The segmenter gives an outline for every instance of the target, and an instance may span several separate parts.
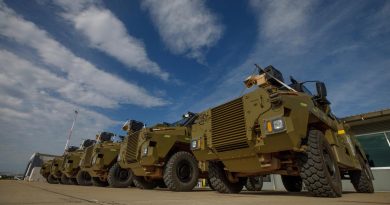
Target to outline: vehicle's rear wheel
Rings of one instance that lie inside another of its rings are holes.
[[[248,177],[246,182],[245,186],[248,191],[261,191],[263,186],[263,180],[262,176],[256,176],[254,177]]]
[[[214,188],[217,191],[221,193],[238,193],[242,190],[244,185],[246,181],[246,178],[239,178],[238,182],[232,182],[228,180],[227,174],[222,163],[220,162],[209,162],[209,176],[211,184]]]
[[[48,180],[46,181],[50,184],[58,184],[59,183],[58,179],[53,176],[54,175],[49,174],[49,175],[46,180]]]
[[[68,178],[69,180],[69,185],[78,185],[77,179],[75,178]]]
[[[211,189],[215,191],[215,189],[212,185],[209,177],[206,178],[207,184],[209,187]]]
[[[102,180],[98,177],[92,177],[92,181],[91,179],[93,186],[103,187],[107,187],[109,185],[107,181],[103,180]]]
[[[153,180],[149,179],[147,179],[143,176],[135,176],[134,174],[133,180],[134,184],[137,188],[144,189],[153,189],[157,187],[158,185],[158,181]]]
[[[300,176],[296,176],[282,175],[281,178],[282,178],[282,182],[285,188],[288,192],[301,192],[302,188],[302,178]]]
[[[166,184],[165,184],[164,180],[159,180],[158,183],[157,187],[158,186],[160,188],[167,188]]]
[[[310,130],[308,138],[307,145],[306,155],[301,158],[302,163],[300,173],[300,175],[309,192],[314,196],[325,197],[341,197],[342,193],[342,188],[340,172],[334,156],[330,146],[324,137],[323,133],[318,130]]]
[[[107,180],[109,184],[111,187],[120,188],[125,188],[129,186],[133,181],[133,172],[129,169],[122,169],[119,164],[120,163],[115,163],[110,169],[109,171]]]
[[[92,184],[92,179],[90,175],[87,171],[84,171],[80,170],[77,175],[76,178],[78,184],[84,186],[91,186]]]
[[[71,184],[70,179],[64,174],[62,174],[60,180],[60,184],[69,185]]]
[[[364,161],[363,156],[362,158],[359,154],[358,157],[362,168],[362,170],[357,170],[349,171],[350,179],[351,177],[351,182],[353,185],[356,191],[360,193],[372,193],[374,192],[374,188],[371,175],[370,172],[370,167],[368,163]]]
[[[163,179],[169,190],[174,191],[191,191],[196,185],[198,181],[199,176],[199,172],[198,163],[194,156],[188,152],[180,151],[171,156],[166,165],[164,170],[164,174]]]

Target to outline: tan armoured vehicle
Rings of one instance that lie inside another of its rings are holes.
[[[340,197],[342,193],[341,179],[347,179],[351,181],[357,192],[370,193],[374,191],[372,181],[373,177],[365,153],[353,135],[349,132],[347,127],[334,116],[330,109],[330,102],[326,99],[327,94],[325,84],[319,81],[299,82],[291,78],[292,84],[288,85],[284,83],[282,74],[272,66],[268,66],[265,70],[259,68],[259,75],[249,77],[244,83],[249,87],[257,85],[256,89],[238,98],[200,113],[192,128],[192,135],[191,148],[198,161],[207,162],[209,175],[212,186],[221,193],[238,193],[242,189],[247,177],[260,176],[271,174],[280,174],[285,188],[291,192],[298,192],[302,190],[302,183],[306,186],[308,192],[315,196],[330,197]],[[315,87],[318,93],[312,94],[306,86],[311,82]]]
[[[125,139],[122,145],[118,161],[121,168],[130,169],[134,175],[133,181],[136,187],[143,189],[152,189],[156,187],[166,187],[170,190],[175,191],[189,191],[193,189],[202,173],[199,169],[198,164],[190,149],[190,140],[191,126],[197,117],[195,113],[187,113],[180,121],[173,123],[163,123],[150,127],[142,128],[143,124],[139,122],[132,120],[128,122],[123,126],[123,130],[127,131],[128,135]]]
[[[62,172],[61,173],[63,161],[64,157],[63,156],[59,156],[54,158],[53,157],[52,163],[50,167],[50,173],[48,177],[48,180],[50,177],[50,180],[55,180],[62,184],[61,180]]]
[[[40,174],[46,179],[48,183],[53,184],[57,184],[59,183],[57,179],[53,177],[54,176],[50,174],[51,168],[53,161],[54,160],[49,160],[45,162],[44,162],[40,170]]]
[[[120,148],[120,144],[124,137],[118,136],[109,132],[101,132],[97,137],[97,143],[93,146],[87,148],[84,153],[80,162],[80,167],[82,171],[88,172],[91,177],[94,186],[107,186],[111,185],[113,187],[128,187],[131,183],[131,178],[129,178],[129,172],[127,169],[119,174],[122,180],[120,184],[111,177],[109,177],[110,169],[112,173],[113,172],[117,171],[116,164],[118,155]]]
[[[63,182],[72,181],[68,184],[75,184],[87,186],[92,184],[90,177],[87,172],[81,170],[79,165],[80,163],[81,158],[85,150],[89,147],[94,145],[96,140],[92,140],[88,139],[84,140],[80,146],[74,150],[66,152],[64,155],[63,170],[62,168],[63,178]]]

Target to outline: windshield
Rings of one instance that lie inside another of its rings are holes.
[[[169,124],[171,125],[169,126],[182,126],[186,124],[186,122],[191,118],[184,118],[180,120]]]
[[[182,116],[184,117],[180,120],[172,123],[167,123],[167,125],[171,127],[178,126],[185,126],[192,122],[193,121],[195,116],[197,116],[193,113],[189,112],[186,114]]]
[[[123,141],[124,137],[125,136],[118,136],[116,135],[112,137],[111,140],[111,141],[115,143],[119,143]]]
[[[313,96],[313,95],[309,89],[304,85],[301,86],[303,92],[311,96]]]

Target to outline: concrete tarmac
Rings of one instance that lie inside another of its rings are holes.
[[[382,192],[371,194],[361,194],[353,192],[344,192],[342,198],[323,198],[311,197],[307,192],[297,193],[292,193],[277,191],[250,192],[244,191],[239,194],[222,194],[206,189],[197,189],[192,192],[173,192],[162,189],[150,190],[142,190],[135,188],[115,188],[93,187],[87,187],[72,185],[66,185],[50,184],[42,182],[34,182],[16,181],[0,180],[0,204],[5,204],[9,205],[18,204],[37,204],[41,205],[52,204],[56,205],[67,204],[78,204],[125,205],[129,204],[134,205],[195,205],[201,205],[205,204],[216,205],[252,205],[256,204],[273,205],[305,205],[309,204],[322,205],[350,205],[354,204],[363,205],[371,205],[376,204],[383,205],[390,204],[390,192]]]

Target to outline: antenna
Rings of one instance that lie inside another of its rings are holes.
[[[69,131],[69,135],[68,135],[65,147],[65,151],[68,149],[70,140],[73,130],[77,117],[78,113],[77,109],[75,110],[74,111],[75,115],[74,116],[73,122],[70,130]]]
[[[253,64],[260,70],[258,71],[262,71],[267,75],[282,85],[288,89],[294,92],[298,92],[297,91],[283,82],[276,78],[274,76],[267,72],[259,66],[257,64]]]

